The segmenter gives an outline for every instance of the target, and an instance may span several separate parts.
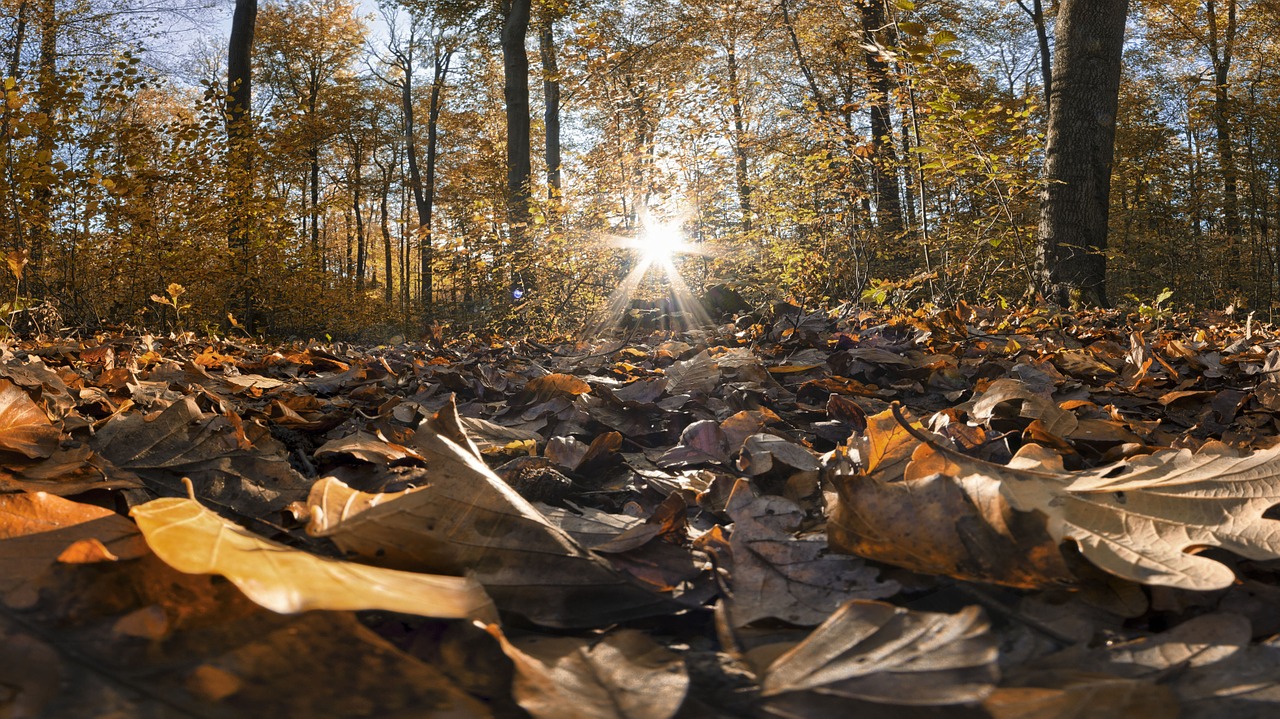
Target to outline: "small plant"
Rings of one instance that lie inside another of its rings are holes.
[[[1137,312],[1142,318],[1158,322],[1162,322],[1170,318],[1173,313],[1171,306],[1166,304],[1173,294],[1172,290],[1166,287],[1159,293],[1150,304],[1141,301],[1136,296],[1130,295],[1130,299],[1138,303]]]
[[[184,309],[188,309],[192,306],[186,303],[182,303],[179,298],[184,294],[186,290],[182,285],[175,283],[170,283],[166,289],[168,297],[162,296],[158,294],[154,294],[150,296],[151,301],[167,306],[172,307],[175,313],[175,324],[181,324],[181,313]]]

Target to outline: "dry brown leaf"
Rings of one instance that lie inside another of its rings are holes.
[[[45,412],[34,403],[27,393],[8,380],[0,379],[0,450],[18,453],[30,458],[48,458],[57,448],[61,432],[49,419]]]
[[[954,615],[914,611],[879,602],[854,600],[843,605],[802,642],[776,659],[764,672],[762,688],[771,712],[790,717],[827,717],[831,708],[822,698],[838,698],[846,702],[844,714],[857,716],[862,705],[941,706],[974,703],[992,693],[998,678],[996,641],[980,608],[970,607]]]
[[[704,394],[712,394],[720,383],[720,369],[706,350],[687,360],[676,362],[666,369],[667,392],[672,395],[693,392]]]
[[[996,481],[973,476],[958,480],[943,474],[950,466],[946,458],[914,438],[887,411],[869,418],[865,442],[870,458],[869,471],[846,459],[840,450],[827,459],[825,475],[836,488],[836,502],[830,509],[828,532],[831,549],[919,571],[1021,587],[1037,587],[1070,581],[1071,577],[1057,546],[1044,528],[1043,518],[1012,510]]]
[[[358,430],[355,434],[339,439],[329,441],[317,448],[314,454],[317,458],[328,455],[347,455],[369,463],[382,465],[405,459],[421,459],[414,451],[401,445],[389,442],[378,436]]]
[[[483,419],[467,417],[459,417],[460,427],[482,452],[503,447],[513,442],[527,441],[542,442],[544,438],[536,432],[503,426]]]
[[[188,396],[176,402],[157,415],[148,417],[138,414],[123,415],[110,420],[91,440],[91,447],[117,467],[139,475],[154,491],[172,496],[182,494],[182,479],[189,478],[196,487],[200,497],[231,507],[247,516],[260,517],[281,509],[290,502],[304,498],[309,483],[290,466],[286,449],[272,438],[266,429],[254,423],[243,423],[243,435],[226,417],[202,412],[193,397]],[[245,440],[251,442],[252,449],[241,448]]]
[[[735,627],[740,627],[764,618],[774,618],[802,626],[818,625],[844,602],[852,598],[875,599],[891,596],[899,590],[897,582],[882,582],[877,579],[880,570],[868,566],[860,559],[828,553],[826,540],[820,535],[795,536],[805,513],[790,500],[774,495],[754,496],[749,481],[738,479],[725,509],[735,524],[729,543],[732,557],[730,616]]]
[[[1170,688],[1145,681],[1119,678],[1103,675],[1073,673],[1059,678],[1059,687],[1015,687],[999,689],[985,700],[982,705],[992,719],[1127,719],[1150,719],[1154,717],[1174,717],[1179,715],[1179,706]]]
[[[515,664],[516,674],[513,690],[517,702],[536,719],[669,719],[679,710],[689,687],[689,677],[679,656],[657,644],[643,633],[635,630],[614,631],[598,641],[565,637],[535,637],[511,642],[492,626],[489,630],[499,639],[505,652]]]
[[[738,468],[749,476],[758,476],[772,470],[776,462],[801,471],[815,472],[821,469],[816,457],[807,449],[782,437],[764,433],[750,435],[745,439],[738,461]]]
[[[161,498],[133,508],[131,512],[152,551],[173,568],[189,574],[218,574],[227,578],[255,603],[279,613],[295,613],[315,609],[344,610],[379,609],[431,617],[495,619],[492,605],[478,582],[470,578],[428,575],[385,569],[320,557],[262,538],[219,517],[191,499]]]
[[[1164,451],[1079,472],[1064,472],[1059,459],[1026,445],[1008,466],[996,465],[946,451],[948,461],[955,465],[946,472],[962,479],[987,478],[1001,482],[1001,492],[1016,511],[1044,513],[1049,533],[1058,541],[1073,539],[1087,559],[1106,571],[1136,582],[1200,590],[1221,589],[1235,582],[1235,572],[1219,562],[1189,552],[1205,547],[1219,547],[1252,559],[1280,558],[1280,522],[1262,517],[1267,510],[1280,501],[1280,446],[1238,457],[1212,445],[1194,455],[1189,450]]]
[[[1039,419],[1045,430],[1058,437],[1066,437],[1075,431],[1079,421],[1073,413],[1063,410],[1050,398],[1033,390],[1030,385],[1018,379],[1006,378],[992,383],[974,403],[971,412],[972,417],[979,422],[988,423],[995,417],[1016,416],[1032,420]]]
[[[484,585],[500,609],[519,613],[538,623],[553,626],[598,626],[623,619],[673,611],[672,602],[635,584],[548,521],[475,456],[423,424],[409,444],[428,459],[430,483],[425,487],[390,495],[373,495],[357,492],[332,477],[316,483],[307,502],[313,509],[308,533],[331,538],[339,547],[377,565],[422,571],[454,573],[470,572]]]
[[[540,404],[555,398],[570,398],[589,393],[591,389],[590,385],[581,379],[570,375],[558,373],[552,373],[529,381],[525,386],[523,391],[512,401],[513,405],[527,406]]]

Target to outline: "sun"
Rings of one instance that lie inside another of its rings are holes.
[[[665,266],[671,266],[676,255],[689,252],[691,248],[686,241],[679,225],[673,224],[653,222],[645,222],[644,231],[638,243],[637,248],[646,264]]]

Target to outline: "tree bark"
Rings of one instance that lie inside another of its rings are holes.
[[[1046,152],[1046,185],[1042,195],[1037,257],[1037,280],[1043,296],[1062,305],[1107,305],[1105,277],[1110,181],[1128,0],[1062,0],[1055,27],[1056,53]]]
[[[21,52],[25,37],[25,32],[27,24],[27,12],[30,3],[26,0],[22,0],[18,6],[15,20],[14,41],[9,58],[7,76],[19,79]]]
[[[501,35],[504,72],[504,95],[506,115],[507,153],[507,197],[510,237],[517,258],[529,252],[526,242],[528,230],[531,169],[530,154],[529,67],[525,45],[531,10],[531,0],[501,0],[504,23]]]
[[[383,170],[383,181],[381,185],[379,201],[380,227],[383,241],[385,272],[384,300],[389,310],[394,300],[393,287],[393,244],[389,224],[389,195],[391,191],[391,162],[388,167]]]
[[[561,149],[560,104],[561,98],[560,81],[554,31],[555,17],[548,17],[541,22],[539,36],[540,56],[543,68],[545,148],[545,157],[548,191],[548,198],[551,202],[553,211],[557,210],[562,195],[561,174]]]
[[[864,56],[871,94],[870,105],[870,127],[873,152],[873,179],[877,197],[876,218],[881,231],[890,234],[898,234],[903,228],[900,189],[897,171],[897,158],[892,135],[893,129],[891,112],[893,93],[893,86],[888,70],[888,65],[876,50],[867,50]],[[882,0],[865,0],[860,6],[865,42],[870,45],[887,22]]]

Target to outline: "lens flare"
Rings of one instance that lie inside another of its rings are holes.
[[[686,240],[680,221],[661,222],[650,216],[641,216],[641,232],[636,236],[615,238],[609,243],[614,247],[634,253],[634,263],[587,328],[588,336],[597,335],[611,328],[620,327],[631,312],[632,301],[657,296],[665,298],[665,310],[655,319],[660,326],[676,331],[705,326],[711,322],[684,280],[677,266],[677,257],[689,255],[706,255],[706,248]]]
[[[677,225],[656,223],[646,224],[644,232],[638,247],[644,262],[663,266],[672,264],[676,255],[688,252],[690,248],[684,238],[682,231]]]

